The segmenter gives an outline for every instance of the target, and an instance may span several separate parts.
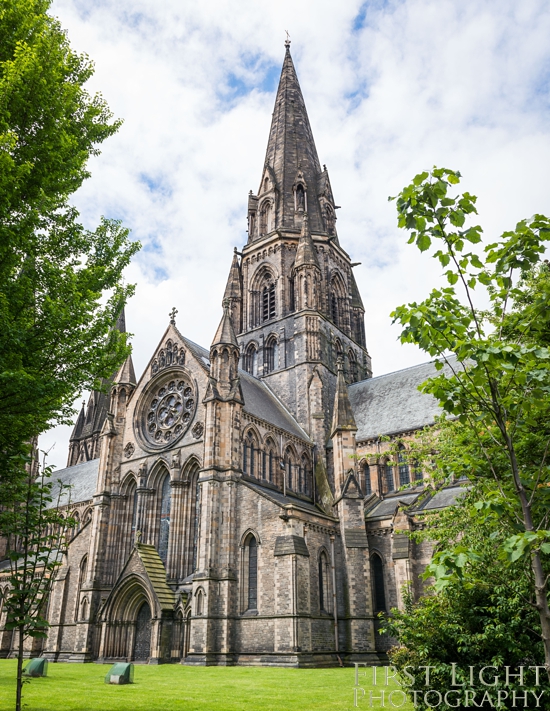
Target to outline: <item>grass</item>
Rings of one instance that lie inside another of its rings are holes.
[[[134,685],[121,686],[105,685],[104,677],[111,665],[57,663],[48,665],[48,677],[29,680],[24,687],[23,703],[26,711],[288,711],[354,711],[354,668],[319,669],[292,669],[257,667],[187,667],[179,665],[150,666],[135,665]],[[0,710],[7,711],[14,707],[15,691],[15,660],[0,660]],[[368,677],[360,680],[366,692],[365,698],[359,698],[357,710],[382,709],[382,702],[374,700],[371,708],[368,691],[372,688],[377,697],[384,688],[386,693],[398,687],[390,681],[387,687],[383,687],[383,675],[379,669],[379,685],[375,688],[371,686],[371,673],[369,669]],[[404,711],[411,711],[413,705],[406,701],[400,708]],[[402,698],[398,694],[394,701],[399,704]],[[386,698],[386,707],[391,706]]]

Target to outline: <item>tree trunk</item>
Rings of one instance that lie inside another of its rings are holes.
[[[547,585],[539,550],[531,553],[531,567],[534,577],[535,598],[541,626],[541,636],[544,648],[546,671],[550,682],[550,610],[547,595]],[[505,433],[506,443],[509,453],[515,487],[521,506],[525,531],[534,532],[535,528],[533,522],[531,504],[528,499],[520,477],[520,472],[514,448],[508,433],[504,429],[504,422],[501,428]]]
[[[20,625],[18,628],[19,634],[17,661],[17,672],[16,695],[16,704],[15,711],[21,711],[22,703],[22,687],[23,683],[22,676],[23,656],[24,650],[24,627]]]
[[[550,612],[546,590],[545,577],[539,551],[535,551],[532,555],[532,569],[534,574],[536,606],[539,612],[541,626],[542,638],[544,646],[545,658],[545,667],[550,681]]]

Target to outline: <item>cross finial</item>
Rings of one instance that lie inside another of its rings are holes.
[[[176,323],[175,319],[178,312],[178,311],[174,306],[169,314],[170,319],[170,323],[173,325],[177,324]]]
[[[290,36],[288,30],[285,30],[286,35],[285,46],[287,49],[290,47],[291,39],[290,41]]]

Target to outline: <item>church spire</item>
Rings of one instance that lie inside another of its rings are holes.
[[[334,203],[325,170],[321,168],[304,100],[287,41],[284,60],[275,102],[261,182],[258,194],[249,196],[249,241],[271,234],[275,229],[296,231],[300,230],[303,212],[308,212],[311,231],[317,234],[334,234]]]
[[[237,333],[241,332],[242,322],[242,277],[237,248],[235,246],[233,259],[229,274],[223,299],[223,302],[228,299],[231,319],[234,327]]]

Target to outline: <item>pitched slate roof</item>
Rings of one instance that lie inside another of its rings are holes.
[[[276,504],[283,507],[289,505],[317,515],[322,515],[326,516],[327,514],[319,509],[315,504],[289,494],[285,495],[278,491],[244,479],[242,483],[256,492],[262,495]]]
[[[392,517],[400,504],[409,509],[410,514],[417,514],[448,507],[456,504],[460,497],[466,494],[468,489],[468,484],[456,482],[424,497],[425,490],[420,487],[405,491],[391,493],[381,500],[376,498],[370,509],[367,509],[365,516],[367,520]]]
[[[416,429],[434,423],[436,417],[443,411],[434,397],[420,392],[418,388],[424,381],[438,374],[433,361],[423,364],[355,383],[349,386],[349,398],[358,429],[356,437],[357,442],[375,438],[381,435],[389,435]],[[443,372],[451,374],[449,367],[445,366]]]
[[[287,432],[303,440],[310,441],[308,435],[265,383],[244,371],[239,371],[242,392],[244,399],[244,411],[255,417],[262,419]]]
[[[60,501],[60,505],[65,505],[70,502],[74,504],[92,499],[95,492],[99,467],[99,457],[67,468],[54,471],[51,478],[54,483],[52,489],[52,496],[53,500],[51,506],[56,505],[59,489],[58,480],[61,480],[62,484],[71,486],[70,491],[65,491],[62,495]]]

